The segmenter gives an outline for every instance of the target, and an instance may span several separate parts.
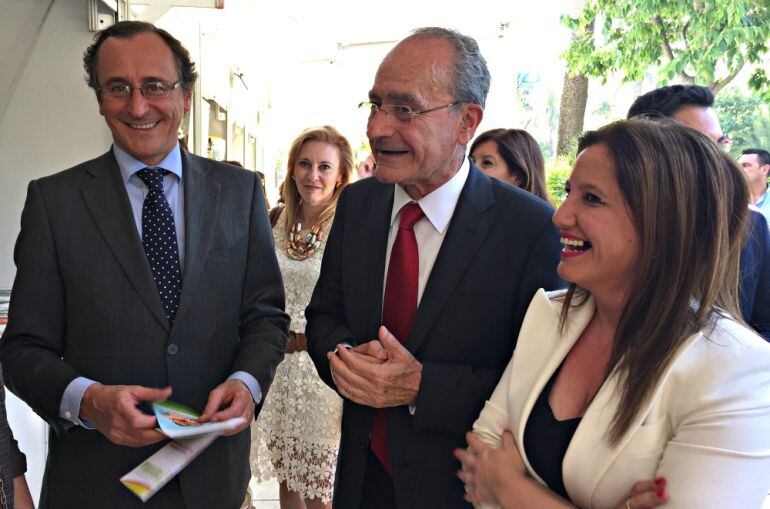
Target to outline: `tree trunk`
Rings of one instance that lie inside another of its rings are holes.
[[[709,84],[709,87],[715,96],[738,75],[743,66],[741,66],[732,71],[728,76],[721,80]]]
[[[557,155],[566,155],[571,151],[574,140],[582,133],[588,93],[588,77],[581,75],[572,76],[568,67],[565,72],[564,81],[559,110],[559,125],[557,139]]]

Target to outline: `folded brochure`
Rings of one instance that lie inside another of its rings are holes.
[[[120,478],[121,482],[140,499],[146,502],[185,467],[217,438],[218,433],[210,433],[191,438],[173,440],[155,453],[127,474]]]
[[[175,403],[166,401],[152,404],[161,432],[174,439],[120,479],[125,486],[143,501],[147,501],[203,451],[222,433],[234,428],[244,422],[244,418],[236,418],[221,422],[197,423],[198,414],[190,409]]]
[[[154,402],[152,405],[161,432],[173,439],[180,438],[187,438],[209,433],[220,433],[234,429],[246,421],[240,417],[230,419],[226,421],[199,423],[197,420],[199,416],[196,412],[182,405],[168,401]]]

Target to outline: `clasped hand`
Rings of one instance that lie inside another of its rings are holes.
[[[149,445],[168,438],[156,429],[158,419],[141,411],[136,407],[143,402],[161,401],[170,398],[172,391],[171,387],[157,389],[140,386],[109,385],[93,384],[85,391],[81,402],[80,415],[114,443],[127,446],[138,447]],[[246,422],[237,428],[224,434],[235,434],[246,428],[254,417],[255,406],[250,390],[239,380],[227,380],[211,391],[207,404],[199,420],[201,422],[226,420],[235,417],[244,417]]]
[[[504,430],[502,434],[502,448],[492,447],[483,442],[474,432],[467,432],[466,437],[469,449],[458,449],[453,452],[460,461],[463,467],[457,473],[458,477],[466,484],[465,500],[475,504],[489,504],[495,506],[501,506],[504,492],[511,488],[507,485],[525,477],[526,470],[512,434],[509,430]]]
[[[350,349],[338,344],[336,355],[332,352],[327,353],[333,378],[340,394],[344,397],[359,404],[377,408],[392,407],[414,403],[420,386],[422,366],[410,352],[385,327],[381,325],[377,339]]]
[[[465,500],[475,504],[487,504],[508,509],[537,507],[562,508],[573,508],[574,506],[528,476],[526,468],[512,433],[507,429],[502,432],[500,449],[483,442],[480,437],[473,432],[467,432],[466,437],[469,449],[456,449],[454,453],[463,466],[456,474],[465,484],[466,490]],[[665,478],[659,477],[653,480],[646,480],[635,483],[627,499],[620,502],[616,509],[653,509],[665,504],[668,499]]]

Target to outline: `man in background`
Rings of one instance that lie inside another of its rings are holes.
[[[770,220],[770,199],[768,199],[768,173],[770,173],[770,153],[766,150],[759,148],[748,148],[743,150],[738,160],[746,176],[750,188],[752,203],[765,217],[766,219]]]
[[[750,210],[747,241],[741,253],[740,264],[740,284],[739,289],[740,305],[744,320],[766,339],[770,342],[770,234],[767,221],[764,216],[755,210]],[[723,132],[717,115],[713,108],[714,96],[709,88],[695,85],[673,85],[658,88],[639,96],[631,106],[627,114],[628,118],[643,116],[656,117],[671,117],[705,134],[724,149],[729,150],[730,140]]]
[[[190,104],[196,73],[187,51],[171,34],[144,22],[120,22],[97,34],[83,61],[101,113],[112,133],[114,144],[104,155],[60,173],[30,182],[15,251],[17,270],[0,355],[7,386],[52,426],[40,508],[236,508],[243,500],[249,478],[249,426],[281,360],[287,338],[287,316],[283,313],[284,295],[261,186],[255,173],[194,156],[178,146],[177,133]],[[203,412],[200,421],[244,417],[244,424],[215,442],[145,504],[120,484],[119,479],[165,444],[155,418],[139,409],[147,403],[168,398]]]

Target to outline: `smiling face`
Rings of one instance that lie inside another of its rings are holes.
[[[414,116],[412,124],[403,123],[381,110],[367,123],[367,134],[377,165],[376,177],[383,182],[398,183],[415,199],[422,197],[449,180],[459,168],[464,156],[464,147],[472,137],[483,115],[482,107],[474,104],[461,104],[457,113],[453,108],[441,108],[432,112]],[[414,112],[451,104],[455,100],[451,92],[451,68],[455,50],[445,39],[431,38],[427,39],[407,39],[398,44],[388,55],[379,68],[369,98],[373,104],[409,106]]]
[[[497,142],[493,140],[487,140],[475,147],[470,157],[483,173],[489,176],[509,183],[515,186],[520,186],[521,178],[518,173],[512,173],[504,160],[500,154]]]
[[[308,141],[302,145],[292,172],[292,177],[304,204],[311,206],[323,206],[329,203],[337,186],[341,183],[340,158],[338,149],[333,145],[319,141]]]
[[[122,100],[106,99],[97,94],[100,111],[113,134],[114,143],[136,159],[150,166],[158,164],[174,147],[178,138],[178,130],[185,112],[189,110],[191,93],[178,86],[165,97],[150,99],[145,98],[138,89],[134,89],[130,97]],[[142,33],[130,38],[109,37],[100,47],[97,62],[97,75],[99,86],[104,87],[117,83],[124,83],[136,88],[147,82],[160,80],[172,85],[180,79],[176,60],[171,50],[161,37],[153,33]]]
[[[563,247],[557,273],[565,280],[576,283],[598,297],[619,299],[624,297],[632,285],[641,247],[638,233],[618,184],[614,166],[608,149],[604,145],[598,144],[588,147],[579,154],[567,184],[568,195],[553,217],[554,224],[559,229]]]

